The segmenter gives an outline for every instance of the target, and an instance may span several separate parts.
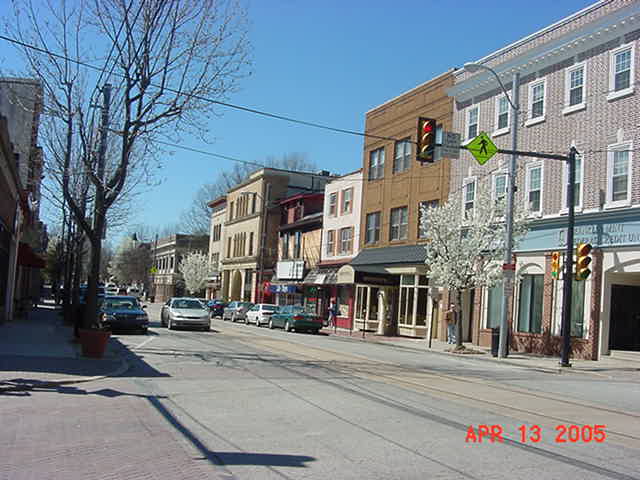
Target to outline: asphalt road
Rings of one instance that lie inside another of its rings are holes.
[[[575,478],[640,479],[640,378],[632,376],[614,380],[587,374],[553,374],[471,359],[358,342],[332,337],[294,333],[214,320],[210,332],[159,329],[159,305],[148,306],[153,323],[149,336],[126,335],[117,338],[129,348],[131,368],[123,378],[110,380],[155,400],[155,404],[186,442],[229,478],[248,479],[290,478],[295,479],[418,479],[433,478],[506,479]]]

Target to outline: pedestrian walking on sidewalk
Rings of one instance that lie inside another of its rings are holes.
[[[452,302],[449,309],[445,313],[445,319],[447,326],[447,344],[455,344],[456,342],[455,334],[456,324],[456,310],[455,306]]]
[[[330,327],[334,327],[335,325],[337,314],[337,308],[336,303],[332,301],[328,310],[328,326]]]

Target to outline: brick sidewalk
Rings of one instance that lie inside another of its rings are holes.
[[[157,398],[104,388],[111,379],[91,384],[92,388],[60,387],[53,389],[2,395],[0,410],[2,419],[0,480],[22,480],[33,479],[62,480],[84,479],[91,480],[185,479],[232,478],[227,470],[212,463],[210,455],[195,448],[167,420]]]

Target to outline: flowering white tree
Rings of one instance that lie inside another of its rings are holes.
[[[194,294],[200,291],[204,288],[209,271],[209,263],[207,255],[199,252],[190,252],[184,256],[179,265],[179,271],[183,274],[186,289],[192,294]]]
[[[431,284],[446,288],[453,294],[456,316],[456,349],[462,349],[462,317],[460,313],[462,293],[467,290],[480,287],[494,287],[502,277],[502,268],[505,245],[504,201],[495,201],[487,190],[482,188],[472,203],[463,204],[462,195],[455,195],[447,203],[437,207],[422,206],[420,214],[420,227],[429,240],[425,262],[428,266]],[[514,212],[513,238],[515,246],[529,228],[525,211],[519,209]]]

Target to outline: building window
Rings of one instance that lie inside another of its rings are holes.
[[[341,213],[343,214],[352,212],[353,198],[352,200],[353,194],[353,188],[350,188],[343,191],[342,192]]]
[[[584,107],[585,101],[585,64],[582,63],[571,67],[566,70],[565,87],[565,106],[564,113],[569,113]]]
[[[493,198],[496,200],[500,200],[504,199],[506,195],[507,185],[507,174],[503,173],[499,173],[494,175],[493,180]]]
[[[418,239],[423,239],[428,238],[428,231],[421,220],[422,216],[428,214],[430,208],[437,208],[439,204],[438,200],[434,200],[430,201],[423,201],[419,203],[418,213],[418,229],[417,227],[418,235]]]
[[[543,285],[544,275],[534,275],[526,274],[521,277],[518,317],[518,331],[528,333],[541,333],[542,317],[543,289]]]
[[[465,181],[463,188],[463,214],[466,219],[470,219],[473,215],[474,206],[475,200],[475,187],[476,185],[475,180],[476,179]]]
[[[254,233],[255,232],[250,232],[249,236],[248,255],[251,256],[253,255]]]
[[[288,259],[289,257],[289,235],[288,233],[284,233],[282,237],[282,243],[281,258],[284,259]]]
[[[610,94],[606,97],[610,100],[632,93],[634,90],[634,63],[635,49],[633,44],[629,45],[624,45],[612,51],[611,56],[609,87]]]
[[[229,211],[229,220],[233,220],[234,218],[234,202],[230,202]]]
[[[228,237],[227,246],[227,257],[229,258],[231,257],[232,239],[231,237]]]
[[[496,113],[495,124],[496,126],[494,134],[506,133],[509,129],[509,117],[510,105],[505,95],[501,95],[496,98]]]
[[[466,130],[467,134],[467,139],[470,140],[474,138],[478,135],[479,108],[478,106],[468,108],[466,117],[467,121],[467,126]]]
[[[336,216],[337,214],[337,192],[336,192],[329,194],[329,216]]]
[[[366,234],[365,243],[370,244],[377,243],[380,238],[381,212],[376,212],[366,215]]]
[[[326,249],[326,253],[329,257],[334,255],[335,245],[335,231],[333,230],[329,230],[328,232],[327,230]]]
[[[396,142],[395,147],[395,155],[393,167],[393,173],[399,173],[405,171],[410,168],[411,154],[411,145],[410,140],[406,139],[401,141]]]
[[[578,209],[582,208],[582,195],[583,173],[583,166],[582,155],[576,155],[575,168],[574,197],[574,207]],[[563,211],[567,211],[569,206],[568,202],[566,185],[568,184],[568,179],[569,171],[568,164],[564,164],[564,179],[562,191],[563,205]]]
[[[352,253],[352,243],[353,231],[352,227],[349,227],[340,229],[340,237],[339,254],[348,254]]]
[[[402,240],[407,239],[408,233],[408,207],[401,207],[399,208],[395,208],[391,210],[390,221],[390,240]]]
[[[300,231],[296,231],[294,235],[294,255],[293,253],[295,259],[300,259],[302,254],[302,234]]]
[[[220,224],[216,225],[215,225],[213,229],[213,241],[219,241],[221,237],[221,229],[222,225]]]
[[[530,84],[529,89],[529,120],[534,120],[534,122],[530,122],[529,124],[544,120],[545,116],[545,89],[546,81],[544,80]]]
[[[541,213],[542,185],[542,165],[533,165],[527,167],[526,180],[526,207],[529,213]]]
[[[503,292],[502,281],[500,283],[487,290],[487,307],[486,328],[495,328],[500,327],[503,297]]]
[[[608,174],[607,207],[625,206],[630,204],[630,183],[631,161],[631,155],[632,145],[628,143],[609,146],[608,159]]]
[[[371,180],[383,178],[384,174],[384,170],[385,154],[384,148],[380,148],[370,152],[369,167],[369,180]]]
[[[570,325],[570,335],[573,337],[583,338],[585,330],[584,325],[584,310],[585,288],[585,281],[577,281],[573,278],[572,285],[572,298],[571,303],[572,307]]]

